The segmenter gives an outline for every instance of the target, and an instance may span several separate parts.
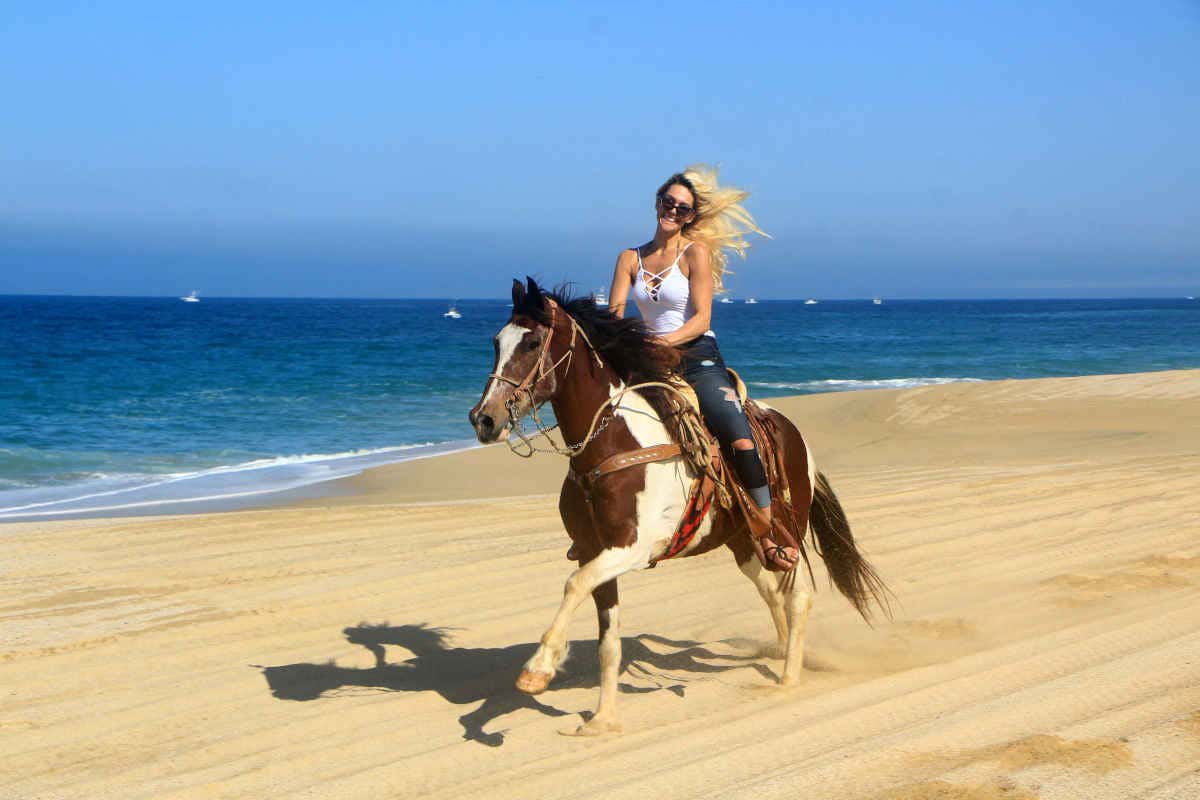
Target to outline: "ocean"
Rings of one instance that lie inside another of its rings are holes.
[[[267,494],[304,489],[372,466],[475,446],[467,417],[493,364],[492,337],[509,317],[508,300],[458,302],[461,319],[446,318],[447,300],[205,299],[196,304],[165,298],[0,296],[0,520],[30,520],[117,513],[174,513],[262,501]],[[768,301],[714,305],[714,326],[725,357],[759,397],[860,389],[909,387],[950,382],[1131,372],[1200,367],[1200,302],[1181,298],[1154,300],[829,301]]]

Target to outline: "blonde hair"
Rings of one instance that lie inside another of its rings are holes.
[[[708,251],[715,292],[724,292],[724,277],[732,272],[727,265],[728,260],[727,251],[731,251],[744,259],[751,243],[746,239],[747,234],[754,233],[771,238],[755,224],[752,215],[740,204],[749,196],[749,192],[733,187],[718,185],[718,167],[702,164],[695,164],[671,176],[659,189],[656,196],[664,194],[671,185],[681,185],[693,194],[696,216],[683,226],[683,233],[690,240],[704,245]]]

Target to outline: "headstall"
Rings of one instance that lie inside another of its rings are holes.
[[[603,366],[603,362],[582,328],[570,314],[564,313],[571,325],[571,340],[564,354],[546,369],[546,363],[554,333],[560,305],[547,296],[545,302],[550,312],[549,328],[535,363],[521,381],[516,381],[498,372],[491,373],[490,377],[514,386],[513,392],[505,402],[511,428],[527,449],[522,451],[510,440],[509,445],[513,452],[528,458],[535,452],[554,452],[569,456],[575,455],[601,432],[607,424],[592,429],[584,440],[574,445],[564,442],[565,447],[557,445],[548,434],[559,425],[546,426],[540,418],[539,409],[545,403],[534,403],[534,392],[541,381],[554,374],[560,365],[566,363],[562,378],[566,378],[572,363],[577,337],[583,337],[598,367]],[[539,433],[552,443],[550,449],[537,447],[523,430],[519,408],[524,399],[528,400],[530,412]]]

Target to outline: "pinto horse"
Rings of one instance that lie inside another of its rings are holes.
[[[573,733],[595,735],[620,729],[615,707],[621,651],[617,578],[629,571],[646,568],[667,556],[688,503],[693,474],[681,455],[631,465],[585,482],[578,478],[613,456],[672,443],[668,390],[660,385],[630,390],[631,385],[667,383],[679,356],[648,333],[639,319],[620,319],[588,297],[570,298],[563,292],[544,292],[531,277],[525,286],[514,280],[512,317],[495,337],[495,367],[469,417],[480,443],[498,442],[546,401],[552,405],[565,445],[554,449],[571,457],[571,467],[560,491],[559,512],[582,565],[569,576],[558,611],[517,681],[517,689],[535,695],[546,689],[567,655],[566,626],[583,600],[592,595],[599,617],[600,698],[595,714]],[[798,431],[781,413],[766,408],[790,487],[790,517],[802,521],[793,534],[802,543],[809,530],[833,583],[868,621],[871,601],[887,611],[886,588],[857,548],[841,506]],[[679,555],[692,557],[725,544],[770,609],[778,639],[773,655],[785,658],[780,684],[794,684],[802,669],[804,628],[813,602],[811,593],[796,586],[795,572],[769,573],[755,556],[744,517],[715,504]]]

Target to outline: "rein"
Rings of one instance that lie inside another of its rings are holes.
[[[602,433],[617,415],[613,411],[629,392],[647,388],[660,388],[670,392],[682,401],[683,409],[691,407],[687,397],[678,387],[666,382],[650,381],[622,387],[617,393],[601,403],[594,413],[586,434],[578,443],[565,442],[561,446],[549,435],[559,425],[547,426],[538,413],[545,402],[534,404],[533,394],[539,384],[565,362],[563,377],[564,381],[572,364],[577,337],[582,337],[599,368],[604,363],[584,330],[569,313],[563,312],[571,326],[571,339],[566,351],[547,370],[546,363],[559,311],[559,305],[547,297],[550,313],[549,331],[542,345],[537,360],[522,380],[516,381],[495,371],[489,376],[516,387],[505,404],[509,417],[510,428],[519,441],[507,440],[510,451],[527,459],[537,452],[553,453],[573,458]],[[647,459],[638,451],[613,456],[591,471],[593,477],[649,460],[660,460],[682,454],[686,458],[696,474],[713,474],[708,445],[709,435],[703,423],[696,414],[687,415],[679,431],[684,440],[679,445],[642,448],[647,456],[652,450],[655,457]],[[551,446],[541,448],[523,429],[519,407],[526,398],[529,402],[530,411],[536,430],[532,436],[541,435]],[[723,502],[728,500],[724,490],[724,481],[717,479]]]

